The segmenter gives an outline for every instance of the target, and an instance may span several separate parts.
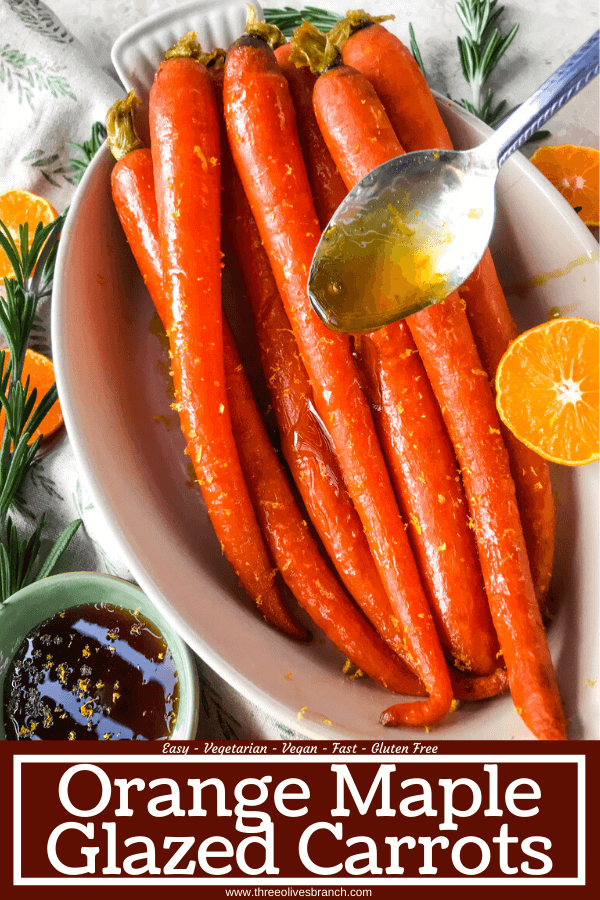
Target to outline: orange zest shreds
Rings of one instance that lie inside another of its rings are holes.
[[[574,466],[586,464],[599,458],[599,325],[583,318],[570,317],[550,320],[524,333],[511,344],[501,360],[496,375],[497,405],[499,416],[520,441],[548,460],[556,463]]]
[[[575,210],[586,225],[593,227],[599,226],[599,173],[600,155],[597,149],[572,145],[540,147],[533,155],[530,160],[550,181]]]
[[[28,243],[30,247],[35,230],[38,223],[48,225],[57,218],[57,212],[47,200],[24,190],[10,190],[0,195],[0,219],[6,226],[19,248],[19,226],[28,223],[29,227]],[[0,249],[0,279],[13,276],[13,269],[4,250]]]
[[[54,367],[52,361],[43,355],[28,348],[26,353],[21,381],[25,386],[28,376],[30,380],[30,389],[37,388],[36,407],[55,381]],[[28,443],[32,443],[38,436],[42,435],[46,438],[53,434],[62,426],[63,418],[59,401],[56,401],[50,409],[39,428],[35,430]],[[3,409],[0,409],[0,437],[3,433],[5,413]],[[8,350],[6,352],[7,362],[10,355]]]

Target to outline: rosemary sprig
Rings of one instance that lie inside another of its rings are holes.
[[[477,115],[489,124],[493,124],[500,120],[503,103],[492,109],[492,92],[488,90],[485,99],[481,102],[481,92],[485,83],[512,42],[518,30],[518,25],[514,25],[508,34],[504,35],[495,26],[505,7],[497,7],[497,0],[460,0],[456,5],[456,11],[467,33],[465,37],[456,37],[464,76],[472,89],[472,107],[477,110]]]
[[[502,101],[494,106],[492,90],[488,88],[482,98],[482,92],[487,81],[513,40],[518,30],[519,25],[514,25],[508,34],[503,34],[496,25],[505,8],[497,6],[497,0],[460,0],[456,4],[456,12],[466,32],[465,36],[457,36],[457,42],[463,74],[472,89],[472,100],[464,99],[460,101],[462,106],[492,127],[496,126],[506,114],[506,101]],[[412,24],[409,24],[411,52],[424,73],[425,71]]]
[[[324,32],[330,30],[343,16],[312,6],[308,6],[298,10],[290,7],[278,8],[263,8],[264,17],[266,22],[277,26],[287,38],[291,37],[293,31],[301,25],[303,21],[307,20]]]
[[[415,60],[419,66],[425,78],[426,77],[426,73],[424,65],[420,51],[417,43],[415,34],[414,29],[412,23],[409,23],[409,27],[410,45],[411,52]]]
[[[37,225],[30,248],[28,224],[19,226],[19,243],[15,241],[4,223],[0,221],[0,245],[13,266],[13,277],[4,279],[4,296],[0,298],[0,325],[10,352],[0,351],[0,403],[6,416],[0,447],[0,602],[4,602],[14,592],[51,572],[81,523],[78,519],[63,530],[44,560],[40,560],[44,523],[43,518],[29,538],[20,538],[10,515],[17,494],[34,462],[42,437],[28,443],[57,398],[56,384],[48,390],[36,408],[37,391],[30,388],[29,378],[23,385],[22,374],[27,344],[40,300],[50,294],[58,240],[64,220],[64,215],[47,226]]]
[[[72,142],[68,145],[80,153],[80,157],[71,157],[71,163],[74,174],[74,180],[75,184],[79,184],[84,173],[92,159],[106,138],[107,134],[105,126],[102,122],[97,121],[93,124],[92,129],[91,138],[81,144]]]

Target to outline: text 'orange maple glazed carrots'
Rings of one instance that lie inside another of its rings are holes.
[[[325,633],[361,670],[392,691],[414,695],[424,695],[424,688],[415,675],[389,650],[343,593],[320,554],[296,506],[283,470],[271,445],[241,365],[229,327],[224,320],[224,362],[233,428],[243,468],[249,483],[254,502],[264,519],[264,531],[269,537],[269,545],[285,579],[302,606]],[[138,149],[129,154],[113,168],[112,187],[116,207],[126,235],[157,311],[163,322],[169,318],[169,307],[163,289],[157,214],[151,154],[149,150]],[[459,691],[466,699],[480,699],[487,695],[492,685],[491,678],[460,686]]]
[[[516,709],[536,736],[546,739],[564,739],[565,727],[558,689],[533,586],[506,450],[502,442],[494,401],[458,296],[454,295],[406,320],[425,366],[460,463],[493,620],[507,666],[510,685]],[[366,79],[355,70],[340,66],[331,69],[319,78],[314,91],[315,112],[332,156],[348,182],[350,172],[356,180],[364,176],[364,146],[370,142],[370,169],[404,152],[378,99],[371,96],[376,128],[362,129]],[[335,117],[329,129],[328,112],[338,106],[345,109],[350,126],[338,127]],[[387,712],[388,722],[398,721],[394,707]]]
[[[248,35],[235,42],[226,60],[224,99],[230,146],[263,241],[307,371],[312,383],[317,410],[332,436],[348,489],[359,514],[381,577],[396,614],[406,631],[407,647],[430,697],[423,703],[401,705],[398,719],[405,724],[426,724],[440,719],[449,709],[453,698],[449,675],[397,505],[366,400],[361,390],[348,340],[325,330],[311,309],[306,290],[306,278],[320,232],[301,153],[288,86],[278,66],[273,52],[261,38]]]
[[[293,636],[304,636],[283,605],[273,578],[275,574],[249,497],[233,437],[226,396],[222,344],[220,215],[220,138],[213,89],[204,65],[195,60],[180,56],[162,62],[150,94],[150,125],[163,273],[163,289],[168,300],[167,325],[177,406],[192,461],[214,529],[224,552],[243,585],[268,620]]]
[[[361,11],[347,14],[345,23],[339,26],[338,46],[343,45],[343,59],[345,63],[363,73],[375,88],[399,140],[406,152],[429,148],[451,149],[452,143],[425,78],[409,50],[380,23],[385,17],[372,17]],[[516,439],[505,427],[500,427],[508,450],[536,593],[540,605],[545,600],[551,576],[554,551],[555,515],[548,465],[543,459]],[[488,249],[479,265],[459,291],[467,306],[467,314],[480,356],[489,378],[493,381],[499,360],[518,332],[508,308]]]

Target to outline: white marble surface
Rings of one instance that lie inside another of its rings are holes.
[[[521,103],[555,68],[584,42],[598,26],[598,0],[507,0],[501,21],[502,31],[508,31],[514,23],[519,23],[519,32],[488,84],[494,90],[496,101],[506,98],[509,108]],[[402,39],[408,42],[408,23],[412,21],[432,87],[457,99],[470,98],[469,88],[463,80],[455,37],[463,29],[456,13],[454,0],[370,0],[365,5],[372,14],[396,13],[396,20],[391,26]],[[116,38],[129,27],[149,15],[181,4],[174,0],[45,0],[73,33],[95,56],[106,71],[111,73],[110,50]],[[599,80],[595,79],[545,126],[553,133],[545,142],[551,144],[571,143],[598,147]],[[307,0],[308,4],[343,12],[354,4],[331,0]],[[293,0],[264,0],[264,6],[293,6],[299,8],[307,4]],[[536,147],[530,146],[523,151],[529,155]]]

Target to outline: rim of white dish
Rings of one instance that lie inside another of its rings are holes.
[[[117,38],[111,49],[111,61],[121,81],[126,83],[131,74],[128,69],[124,59],[126,51],[129,47],[135,47],[142,37],[152,34],[156,29],[168,24],[174,19],[184,18],[192,13],[196,14],[205,9],[213,8],[220,9],[226,6],[231,7],[238,5],[244,9],[246,5],[245,0],[230,0],[224,3],[220,0],[189,0],[181,5],[156,12],[131,26]],[[262,6],[256,0],[252,0],[252,4],[256,9],[259,20],[263,18]]]

